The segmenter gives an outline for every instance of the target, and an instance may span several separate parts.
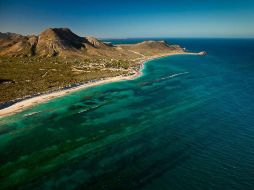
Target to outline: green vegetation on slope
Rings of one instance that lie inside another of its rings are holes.
[[[30,95],[58,89],[66,86],[72,84],[108,77],[116,76],[124,74],[128,74],[127,68],[131,67],[131,62],[126,61],[114,60],[93,60],[85,59],[82,61],[70,61],[64,60],[58,57],[45,58],[33,57],[0,57],[0,103]]]

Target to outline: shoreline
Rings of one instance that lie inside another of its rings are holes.
[[[44,103],[56,98],[69,94],[73,92],[91,87],[97,86],[105,84],[114,82],[118,82],[126,80],[133,80],[141,76],[142,76],[142,71],[144,68],[144,64],[149,61],[159,58],[166,57],[174,55],[202,55],[200,51],[200,53],[178,52],[173,52],[175,53],[170,53],[163,55],[152,56],[144,59],[141,59],[139,62],[140,66],[138,70],[133,70],[134,74],[123,76],[125,75],[123,75],[112,77],[101,79],[99,79],[95,81],[92,80],[76,86],[69,88],[64,87],[63,89],[55,91],[42,94],[37,96],[33,96],[26,99],[24,99],[2,109],[0,109],[0,118],[2,118],[8,116],[13,115],[20,112],[32,107],[38,104]]]

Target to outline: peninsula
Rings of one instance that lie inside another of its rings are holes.
[[[75,34],[69,28],[49,28],[40,33],[38,36],[34,35],[25,36],[13,33],[0,33],[0,115],[1,117],[15,113],[31,106],[74,91],[79,89],[101,84],[122,80],[129,80],[139,76],[144,62],[151,59],[177,54],[189,54],[204,55],[204,52],[196,53],[192,53],[186,52],[183,48],[178,45],[173,45],[169,44],[165,41],[146,41],[135,44],[123,44],[115,45],[103,42],[91,36],[85,37],[81,37]]]

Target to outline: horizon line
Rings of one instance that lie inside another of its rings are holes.
[[[88,34],[83,36],[93,36],[101,40],[108,39],[112,40],[125,39],[164,39],[164,38],[168,39],[172,38],[173,39],[254,39],[254,34],[252,35],[240,36],[230,36],[232,35],[226,36],[189,36],[159,36],[139,37],[141,36],[137,37],[100,37],[96,35]],[[25,36],[30,35],[36,35],[36,36],[40,34],[40,32],[22,33],[8,31],[4,32],[0,31],[2,33],[13,33],[23,35]],[[74,32],[70,29],[72,32],[80,36],[81,38],[83,35],[79,33],[81,32],[76,33]],[[57,27],[48,27],[51,28],[59,28]]]
[[[98,39],[104,40],[108,39],[111,40],[119,40],[136,39],[254,39],[254,36],[250,37],[249,36],[233,37],[232,36],[226,37],[222,36],[224,37],[213,36],[205,37],[199,37],[187,36],[181,37],[183,36],[179,37],[176,36],[172,37],[167,37],[163,36],[165,37],[121,37],[117,38],[111,37],[98,37]]]

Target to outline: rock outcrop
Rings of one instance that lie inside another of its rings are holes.
[[[83,47],[85,46],[83,44],[86,40],[82,38],[73,33],[70,29],[64,28],[49,28],[44,31],[40,34],[38,39],[38,43],[36,47],[36,54],[49,57],[64,54],[65,51],[74,51],[79,50]]]
[[[102,48],[111,47],[111,46],[105,43],[104,43],[97,39],[91,36],[87,36],[89,37],[85,37],[85,38],[87,42],[87,43],[96,48]]]

